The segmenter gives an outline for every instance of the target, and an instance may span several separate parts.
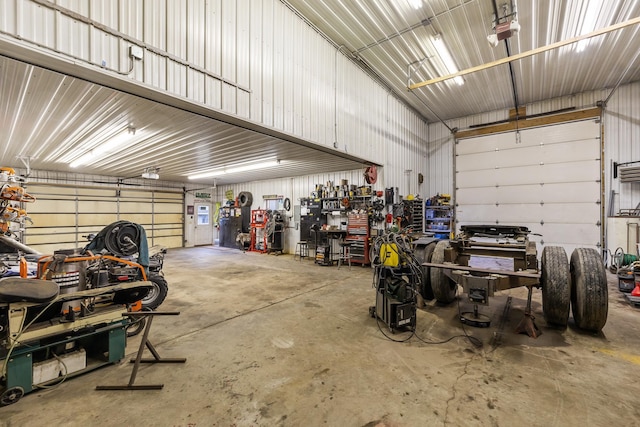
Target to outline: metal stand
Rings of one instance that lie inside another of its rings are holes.
[[[460,318],[461,322],[468,325],[473,327],[486,328],[490,326],[491,320],[489,317],[483,314],[479,313],[478,308],[478,304],[474,304],[473,312],[464,312],[460,314]]]
[[[528,288],[528,297],[524,317],[519,324],[516,329],[516,333],[525,333],[529,336],[535,338],[542,334],[542,332],[535,323],[535,317],[531,313],[532,292],[532,288],[530,285]]]
[[[140,363],[185,363],[187,358],[162,358],[148,339],[149,333],[154,316],[159,315],[179,315],[181,312],[156,312],[143,311],[139,312],[132,312],[122,313],[123,317],[139,317],[148,316],[149,318],[146,325],[135,360],[130,360],[134,365],[128,385],[104,386],[96,386],[96,390],[158,390],[163,388],[164,384],[140,385],[134,385],[137,373]],[[146,346],[155,358],[152,359],[142,359],[142,354]]]

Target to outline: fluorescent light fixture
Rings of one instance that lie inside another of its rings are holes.
[[[112,138],[101,143],[91,150],[73,161],[68,165],[72,168],[75,168],[79,166],[91,163],[100,157],[113,152],[132,139],[135,134],[135,128],[131,127],[127,127],[127,128]]]
[[[446,70],[439,71],[443,74],[453,74],[459,71],[449,51],[443,41],[441,35],[437,34],[431,38],[432,43],[435,49],[445,66]],[[461,76],[457,76],[452,80],[458,85],[463,85],[464,81]]]
[[[585,3],[586,11],[582,23],[580,31],[578,35],[583,35],[591,32],[595,30],[598,16],[600,11],[601,4],[600,0],[590,0]],[[580,52],[584,51],[589,43],[590,39],[585,39],[578,42],[576,46],[576,52],[580,53]]]
[[[277,166],[281,162],[275,159],[257,163],[250,163],[234,165],[204,173],[193,175],[188,176],[188,179],[192,180],[212,177],[235,173],[267,168]]]
[[[416,10],[421,8],[422,6],[422,0],[409,0],[410,5]]]

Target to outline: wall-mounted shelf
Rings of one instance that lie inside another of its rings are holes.
[[[446,205],[444,206],[425,206],[425,211],[424,232],[447,235],[453,231],[453,207]]]

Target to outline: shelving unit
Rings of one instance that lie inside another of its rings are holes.
[[[425,206],[425,210],[424,233],[434,233],[437,237],[448,238],[450,233],[453,231],[453,207],[445,205],[446,206]]]
[[[411,222],[413,230],[419,232],[423,230],[424,224],[424,211],[423,209],[424,205],[424,201],[421,199],[415,199],[411,201]]]

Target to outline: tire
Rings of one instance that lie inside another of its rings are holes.
[[[142,305],[143,309],[148,310],[154,310],[163,303],[168,293],[168,285],[164,277],[160,275],[151,273],[147,279],[152,282],[153,286],[148,293],[142,300]]]
[[[605,267],[596,249],[584,248],[577,248],[572,252],[570,267],[572,282],[571,297],[573,317],[577,326],[581,329],[592,331],[600,331],[606,323],[608,312],[608,288]]]
[[[244,191],[239,193],[238,198],[238,202],[240,207],[249,207],[252,205],[253,197],[252,199],[252,194],[253,193]]]
[[[420,285],[420,294],[425,300],[429,301],[434,299],[434,294],[431,286],[430,273],[430,268],[428,267],[421,266],[422,276],[422,282]],[[425,246],[416,249],[415,254],[416,258],[421,264],[431,262],[432,255],[436,245],[436,242],[433,242]]]
[[[541,257],[541,278],[543,310],[545,319],[548,324],[566,327],[568,322],[571,300],[571,278],[568,259],[565,250],[561,247],[550,246],[544,248]]]
[[[431,285],[435,299],[439,302],[447,304],[452,302],[455,298],[457,288],[457,284],[444,274],[443,268],[430,267],[430,277]],[[449,245],[449,241],[439,241],[435,246],[431,259],[431,262],[440,264],[444,262],[444,251]]]

